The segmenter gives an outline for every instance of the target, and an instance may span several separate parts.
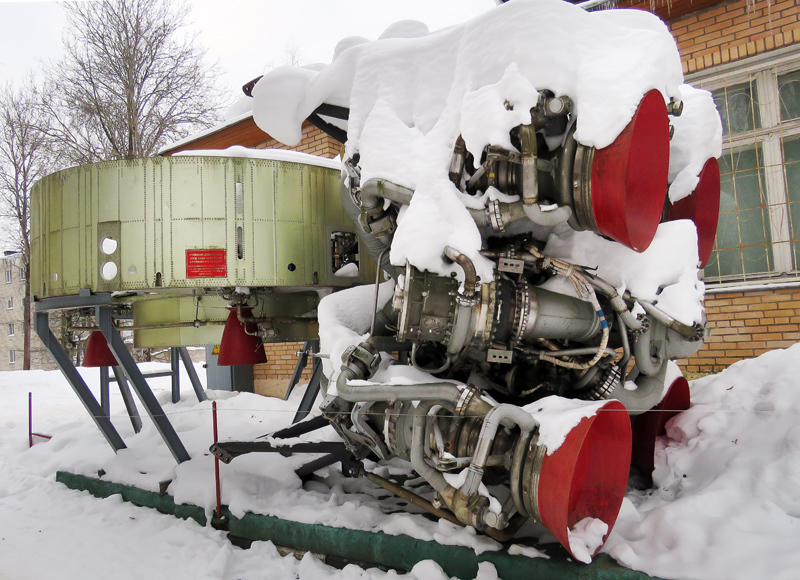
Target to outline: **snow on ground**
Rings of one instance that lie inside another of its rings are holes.
[[[181,403],[169,404],[169,378],[152,379],[154,391],[194,459],[177,467],[147,417],[143,432],[134,436],[118,395],[112,399],[112,418],[129,447],[115,456],[58,371],[2,372],[0,387],[0,579],[93,578],[289,578],[445,578],[433,562],[424,562],[407,576],[349,567],[340,572],[306,556],[302,561],[280,556],[270,542],[256,542],[249,551],[230,546],[222,532],[124,503],[117,497],[100,500],[54,482],[55,471],[61,469],[94,476],[101,467],[106,479],[156,490],[159,480],[174,479],[169,489],[178,502],[194,503],[213,510],[213,460],[205,453],[211,442],[211,402],[197,403],[185,376]],[[654,490],[631,490],[604,550],[624,565],[666,578],[709,580],[795,579],[800,572],[800,495],[800,390],[795,388],[800,369],[800,345],[736,364],[724,372],[692,382],[693,407],[668,423],[668,437],[658,442]],[[412,514],[387,515],[371,486],[330,473],[304,490],[291,471],[302,459],[263,456],[241,458],[221,467],[223,499],[235,512],[256,511],[304,521],[414,535],[426,539],[471,546],[477,550],[496,549],[496,543],[445,523],[435,524]],[[209,391],[220,407],[220,438],[250,438],[288,425],[303,391],[299,389],[288,402],[251,395]],[[27,447],[27,392],[34,396],[34,431],[53,435],[53,440]],[[406,473],[402,462],[368,466],[379,474]],[[92,389],[97,390],[97,369],[80,369]],[[478,577],[491,578],[494,570],[483,569]],[[153,362],[144,369],[163,368]]]

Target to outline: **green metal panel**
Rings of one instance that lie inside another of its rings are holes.
[[[75,294],[84,289],[95,291],[171,291],[196,288],[302,286],[345,287],[372,281],[376,266],[362,250],[360,275],[355,278],[335,277],[331,270],[331,231],[353,232],[339,197],[339,171],[317,166],[269,160],[204,157],[169,157],[100,163],[72,168],[45,177],[32,189],[32,279],[35,295],[40,298]],[[204,278],[192,277],[187,270],[186,251],[225,250],[226,272],[200,270]],[[109,257],[99,250],[105,237],[117,240],[119,249]],[[117,274],[106,280],[100,275],[106,261],[117,265]],[[113,233],[107,228],[116,223]]]

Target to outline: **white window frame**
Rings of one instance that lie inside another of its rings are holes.
[[[13,303],[13,296],[9,296],[7,299],[7,310],[11,310],[14,308]]]
[[[9,350],[9,364],[15,364],[16,362],[16,357],[15,350],[11,349],[13,350]]]
[[[6,284],[11,284],[13,280],[13,271],[10,267],[5,270],[5,280]]]
[[[14,336],[15,334],[15,326],[13,322],[9,322],[7,326],[8,336]]]
[[[754,104],[758,109],[761,128],[734,135],[723,136],[723,155],[731,149],[753,145],[760,146],[768,208],[769,226],[772,242],[768,244],[772,259],[772,271],[767,273],[744,273],[740,276],[708,281],[708,285],[719,286],[754,281],[764,282],[776,277],[785,282],[788,278],[800,279],[800,269],[794,269],[792,261],[791,234],[787,188],[783,167],[782,139],[800,135],[800,118],[781,123],[778,87],[778,77],[783,74],[800,70],[800,47],[792,46],[787,48],[769,52],[738,62],[719,66],[686,77],[686,82],[698,87],[712,91],[751,82],[754,89]],[[800,255],[795,260],[800,264]]]

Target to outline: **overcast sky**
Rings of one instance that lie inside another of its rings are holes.
[[[421,20],[433,31],[462,22],[493,7],[494,0],[303,0],[190,0],[192,25],[199,34],[199,40],[208,50],[209,59],[218,61],[225,73],[222,79],[223,86],[231,91],[231,99],[240,96],[240,86],[274,66],[284,65],[288,46],[296,47],[302,63],[329,62],[338,41],[347,36],[362,36],[375,40],[389,24],[406,19]],[[61,41],[65,18],[61,6],[55,2],[11,2],[0,0],[0,83],[17,82],[29,70],[39,70],[41,61],[57,59],[61,53]]]

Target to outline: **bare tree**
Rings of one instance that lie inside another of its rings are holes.
[[[218,122],[221,92],[216,88],[217,68],[205,64],[205,50],[198,45],[194,36],[182,32],[189,10],[187,4],[165,0],[99,0],[94,2],[73,2],[63,4],[67,14],[68,29],[64,37],[65,57],[48,71],[51,84],[43,103],[54,121],[50,133],[61,145],[70,161],[78,164],[109,159],[126,159],[154,155],[162,146]]]
[[[30,254],[30,194],[33,184],[51,170],[48,140],[42,128],[46,126],[46,119],[42,118],[41,111],[37,106],[39,99],[34,80],[30,77],[24,86],[17,90],[8,85],[0,91],[0,215],[13,223],[10,233],[11,239],[20,253],[25,284],[23,305],[24,347],[23,370],[29,370],[31,365]]]

